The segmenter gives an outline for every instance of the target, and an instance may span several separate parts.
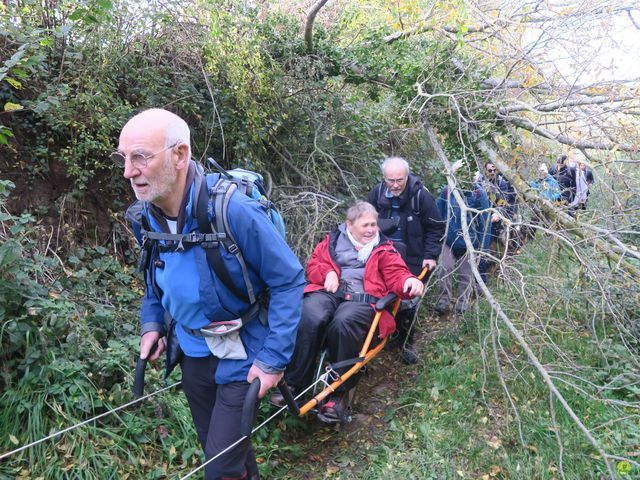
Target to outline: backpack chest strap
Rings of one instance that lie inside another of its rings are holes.
[[[217,248],[220,243],[224,241],[224,234],[192,232],[187,234],[175,234],[160,232],[142,231],[142,239],[143,247],[150,243],[155,243],[160,252],[181,252],[198,244],[204,248]]]

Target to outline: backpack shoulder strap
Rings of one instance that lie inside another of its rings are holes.
[[[144,206],[143,201],[136,200],[128,207],[125,213],[125,219],[129,224],[132,229],[137,242],[140,244],[142,243],[142,228],[147,228],[142,225],[143,210]]]
[[[255,303],[255,297],[252,288],[247,288],[251,295],[248,295],[235,285],[232,279],[220,252],[220,243],[224,244],[226,248],[237,257],[242,256],[236,244],[234,252],[226,240],[228,230],[224,229],[227,222],[222,220],[223,214],[227,210],[218,212],[217,204],[219,201],[224,203],[224,198],[228,192],[219,190],[217,187],[223,180],[219,181],[211,190],[211,194],[215,195],[216,208],[215,217],[216,228],[208,219],[208,206],[210,195],[210,191],[207,185],[206,175],[202,175],[201,182],[196,205],[196,217],[199,229],[201,233],[215,233],[218,239],[218,241],[201,245],[205,250],[208,262],[210,266],[224,285],[228,289],[238,298],[247,303]],[[246,266],[242,257],[241,265],[243,272],[243,277],[248,278],[248,273],[245,272]]]
[[[377,205],[375,206],[377,210],[380,209],[381,202],[383,198],[384,194],[384,190],[383,183],[379,183],[375,188],[377,188]]]
[[[140,201],[136,209],[135,214],[136,218],[139,222],[140,229],[139,236],[140,234],[139,242],[141,247],[140,252],[140,256],[138,260],[138,271],[142,273],[149,286],[159,300],[162,298],[163,293],[156,281],[155,265],[158,260],[158,249],[149,237],[151,230],[151,226],[148,216],[148,203]]]
[[[254,291],[253,286],[249,277],[249,271],[242,253],[231,231],[228,219],[228,206],[232,195],[238,188],[238,183],[221,178],[216,185],[213,190],[216,229],[221,240],[227,251],[233,254],[236,258],[241,267],[242,272],[247,291],[248,301],[252,304],[256,302],[256,297]]]
[[[422,187],[418,189],[416,193],[412,196],[411,201],[412,210],[414,215],[415,216],[419,217],[421,213],[420,208],[421,199],[421,195],[423,188],[424,187]]]
[[[149,220],[146,214],[144,212],[148,210],[144,206],[141,210],[140,217],[142,228],[147,232],[151,230],[151,228]]]

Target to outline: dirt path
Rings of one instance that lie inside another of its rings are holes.
[[[328,478],[340,471],[349,471],[352,478],[358,478],[359,467],[366,463],[364,452],[382,439],[390,426],[388,422],[399,405],[398,400],[405,382],[413,380],[423,365],[406,366],[399,360],[398,350],[386,351],[368,365],[368,369],[358,385],[353,405],[352,421],[343,425],[326,425],[316,419],[312,413],[284,432],[282,444],[287,445],[296,444],[302,451],[294,456],[284,452],[275,455],[269,460],[274,467],[274,474],[268,478],[279,479],[304,480]],[[451,316],[423,318],[425,334],[418,335],[417,344],[419,354],[423,353],[432,340],[452,329],[456,323]]]

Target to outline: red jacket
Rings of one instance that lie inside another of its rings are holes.
[[[381,298],[392,292],[402,299],[411,298],[403,292],[404,282],[411,277],[416,278],[410,271],[391,241],[383,237],[380,244],[374,248],[365,265],[363,282],[365,293],[376,297]],[[331,271],[335,271],[340,279],[341,271],[335,260],[335,246],[340,232],[336,229],[328,234],[316,247],[307,265],[306,272],[308,283],[303,292],[307,293],[324,289],[325,276]],[[395,322],[392,315],[386,309],[382,314],[379,324],[379,334],[381,338],[395,331]]]

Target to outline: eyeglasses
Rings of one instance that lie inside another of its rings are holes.
[[[496,169],[494,168],[492,169],[487,169],[487,172],[490,173],[495,173],[496,171]]]
[[[386,178],[385,176],[384,181],[388,184],[400,184],[404,183],[407,179],[407,177],[405,177],[394,179]]]
[[[134,152],[129,155],[129,159],[133,167],[139,169],[143,169],[147,167],[149,161],[157,155],[173,148],[181,143],[178,141],[170,146],[152,154],[147,154],[143,152]],[[119,166],[124,167],[126,162],[126,155],[117,151],[110,154],[110,159]]]

